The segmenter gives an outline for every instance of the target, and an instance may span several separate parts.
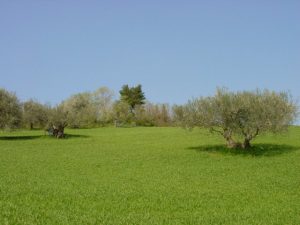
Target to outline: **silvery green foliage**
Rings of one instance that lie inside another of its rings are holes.
[[[35,127],[43,127],[47,124],[48,120],[48,113],[50,109],[50,106],[45,105],[41,104],[37,101],[31,99],[27,101],[22,104],[23,114],[23,122],[25,126],[29,126],[32,130]]]
[[[63,110],[67,115],[68,122],[68,126],[74,128],[91,127],[97,124],[107,124],[113,120],[113,101],[112,103],[113,96],[113,92],[109,89],[105,87],[101,87],[94,92],[86,92],[75,94],[70,97],[62,102],[62,106]]]
[[[91,94],[93,105],[95,106],[96,118],[97,122],[101,124],[106,124],[113,121],[113,101],[114,95],[113,91],[106,87],[101,87]]]
[[[116,101],[113,106],[113,114],[115,125],[116,126],[121,126],[127,124],[129,124],[133,122],[134,115],[132,112],[131,108],[129,104],[123,101]]]
[[[14,93],[9,92],[4,89],[0,89],[0,129],[9,129],[18,127],[20,125],[22,117],[21,109],[21,105],[18,99]]]
[[[156,104],[148,102],[147,102],[143,105],[136,106],[135,111],[134,109],[135,120],[137,124],[137,125],[146,126],[168,126],[170,125],[172,121],[171,114],[171,110],[169,105],[167,104]]]

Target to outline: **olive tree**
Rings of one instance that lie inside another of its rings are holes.
[[[4,89],[0,89],[0,129],[8,128],[9,129],[18,127],[20,124],[22,116],[21,107],[21,105],[18,99],[14,93],[9,92]]]
[[[294,121],[297,115],[297,107],[288,94],[284,92],[278,92],[263,90],[237,92],[238,93],[231,92],[226,89],[218,89],[214,97],[203,97],[196,99],[190,100],[183,108],[182,122],[184,126],[192,128],[193,127],[201,127],[208,128],[210,131],[218,133],[226,139],[228,147],[233,148],[239,147],[243,148],[247,148],[251,147],[250,142],[261,133],[270,132],[278,133],[287,129]]]
[[[48,115],[49,107],[40,103],[36,101],[31,99],[32,100],[27,101],[23,103],[23,123],[27,125],[28,124],[30,129],[32,129],[35,127],[33,126],[44,127],[47,123],[48,119]]]
[[[67,126],[68,124],[68,120],[67,113],[64,111],[63,106],[64,105],[59,105],[50,109],[48,116],[48,125],[46,130],[52,135],[58,138],[64,138],[65,136],[64,130]]]

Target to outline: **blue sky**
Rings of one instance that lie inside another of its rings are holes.
[[[217,86],[225,86],[232,90],[252,90],[256,88],[264,88],[290,91],[295,98],[300,98],[300,0],[225,1],[159,0],[121,0],[100,0],[96,1],[70,0],[0,0],[0,86],[16,93],[23,100],[34,98],[42,102],[58,103],[72,94],[84,91],[91,91],[101,86],[107,86],[117,93],[123,84],[142,84],[147,98],[153,102],[185,103],[191,97],[213,94]]]

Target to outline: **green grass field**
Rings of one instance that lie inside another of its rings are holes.
[[[63,141],[44,136],[43,131],[23,131],[8,133],[0,133],[0,224],[16,225],[21,224],[78,224],[131,225],[158,224],[165,225],[188,224],[193,225],[212,224],[241,225],[245,224],[278,225],[300,224],[300,127],[292,127],[290,132],[281,136],[270,135],[259,137],[254,143],[254,147],[251,152],[227,150],[223,147],[223,139],[200,130],[189,132],[179,128],[111,128],[67,130],[69,137]]]

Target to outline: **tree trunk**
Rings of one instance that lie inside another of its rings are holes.
[[[243,149],[247,149],[251,147],[250,141],[252,141],[250,139],[246,138],[245,139],[243,145],[242,144]]]
[[[227,139],[227,147],[230,148],[235,148],[236,147],[236,143],[231,139]]]
[[[33,130],[33,123],[30,123],[30,130]]]
[[[227,142],[227,147],[231,149],[236,149],[243,148],[243,144],[239,143],[241,142],[229,141],[231,142]]]
[[[59,126],[58,129],[57,138],[64,138],[65,136],[64,131],[64,127],[63,126]]]
[[[226,137],[227,145],[227,147],[232,149],[235,148],[241,148],[242,146],[242,144],[233,140],[232,137]]]
[[[59,127],[54,127],[53,134],[56,138],[64,138],[65,137],[64,130],[65,127],[63,126],[57,126]]]
[[[232,137],[232,132],[231,132],[227,130],[227,132],[226,130],[223,134],[223,137],[226,139],[227,143],[227,147],[231,149],[238,148],[243,148],[243,144],[239,142],[236,142]]]

